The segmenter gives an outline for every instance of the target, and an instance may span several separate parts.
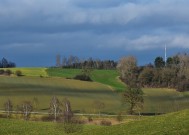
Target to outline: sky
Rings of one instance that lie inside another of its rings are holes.
[[[160,56],[164,57],[164,47],[166,43],[168,56],[171,56],[180,52],[189,52],[189,0],[0,0],[0,58],[4,57],[14,62],[21,67],[54,66],[55,64],[57,54],[67,57],[71,55],[77,56],[83,59],[91,57],[95,59],[98,58],[103,60],[108,59],[118,60],[122,57],[132,55],[136,57],[140,65],[144,64],[153,63],[155,57]]]

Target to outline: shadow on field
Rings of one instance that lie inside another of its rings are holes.
[[[141,113],[142,116],[151,116],[162,115],[166,113]],[[136,115],[138,115],[137,113]]]

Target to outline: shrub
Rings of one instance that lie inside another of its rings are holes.
[[[184,92],[185,91],[189,91],[189,81],[183,81],[179,83],[177,87],[177,91]]]
[[[107,126],[111,126],[112,125],[111,121],[107,120],[102,120],[100,124],[100,125]]]
[[[15,72],[16,76],[22,76],[22,72],[19,70],[18,70]]]
[[[47,116],[43,116],[42,115],[41,120],[46,122],[47,121],[53,121],[54,119],[55,118],[51,115]]]
[[[82,74],[81,75],[77,75],[73,78],[77,80],[88,81],[92,81],[92,80],[88,75]]]
[[[116,118],[118,122],[119,120],[119,122],[123,121],[123,118],[122,113],[119,113]]]
[[[2,69],[0,71],[0,75],[3,75],[5,71]]]
[[[73,123],[78,124],[86,124],[87,123],[86,120],[78,118],[74,118],[70,121]]]
[[[70,123],[66,123],[62,124],[65,126],[63,126],[64,128],[64,132],[68,134],[71,133],[77,133],[75,132],[79,133],[77,132],[82,132],[83,129],[83,125],[77,123],[69,122]]]
[[[88,116],[88,122],[92,122],[93,120],[92,116]]]
[[[86,121],[79,118],[73,117],[75,118],[73,118],[69,121],[65,121],[65,120],[61,118],[58,122],[57,125],[57,127],[59,130],[63,130],[66,134],[75,133],[82,132],[83,128],[83,124],[87,123],[86,122]]]
[[[3,73],[6,75],[10,76],[12,73],[12,71],[8,69]]]

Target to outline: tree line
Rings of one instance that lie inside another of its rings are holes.
[[[35,121],[36,120],[49,121],[58,122],[59,126],[60,124],[64,125],[60,128],[63,128],[64,132],[68,133],[72,133],[81,131],[82,129],[82,125],[86,123],[86,121],[81,119],[79,118],[81,117],[76,117],[73,112],[72,109],[70,101],[66,98],[62,99],[64,100],[59,100],[57,96],[52,96],[48,109],[48,114],[46,117],[45,115],[41,117],[33,117]],[[22,116],[23,119],[27,121],[31,119],[31,115],[40,114],[39,112],[34,112],[35,109],[36,111],[39,105],[39,102],[37,97],[34,97],[32,101],[28,100],[23,101],[19,104],[15,106],[14,106],[13,102],[9,99],[7,99],[4,103],[4,111],[5,115],[1,115],[1,117],[12,118],[16,116],[14,115],[18,115]],[[93,102],[93,106],[96,111],[98,111],[99,118],[101,115],[101,110],[105,108],[105,104],[99,100],[96,100]],[[111,126],[111,121],[103,120],[102,120],[100,124],[101,125]],[[93,120],[92,115],[89,115],[88,118],[88,122],[92,122]],[[118,116],[121,117],[121,115]]]
[[[63,99],[65,100],[61,101],[55,96],[53,96],[50,101],[49,112],[49,117],[50,117],[55,121],[57,121],[60,117],[58,116],[64,116],[63,120],[67,122],[70,121],[73,115],[73,113],[71,109],[70,101],[67,99]],[[33,110],[36,109],[39,103],[38,99],[35,96],[32,101],[27,100],[22,102],[22,103],[16,106],[16,111],[13,111],[13,102],[9,99],[5,102],[4,103],[4,108],[6,115],[7,118],[10,118],[14,112],[15,113],[22,114],[24,120],[29,120],[29,119],[31,115]]]
[[[62,59],[60,55],[57,55],[56,58],[56,67],[68,68],[81,69],[84,67],[87,67],[93,69],[116,69],[117,64],[118,63],[113,60],[104,60],[89,58],[85,60],[83,60],[76,56],[72,56],[72,55],[68,57],[63,57]]]
[[[13,62],[9,61],[5,58],[2,58],[2,60],[0,60],[0,68],[11,68],[16,67],[16,64]]]
[[[154,64],[148,64],[144,66],[138,66],[137,64],[137,60],[135,57],[131,56],[121,58],[117,66],[117,70],[118,69],[120,73],[120,77],[125,83],[130,85],[134,82],[135,82],[142,87],[158,87],[175,88],[179,91],[189,91],[189,54],[185,53],[181,54],[178,54],[168,58],[167,58],[166,62],[162,57],[156,57],[154,61]]]

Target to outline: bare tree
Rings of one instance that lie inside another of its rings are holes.
[[[62,61],[62,65],[63,67],[67,66],[68,62],[67,63],[67,58],[65,57],[63,57]]]
[[[188,69],[189,65],[189,55],[187,54],[180,54],[178,55],[179,61],[179,65],[178,63],[179,67],[178,77],[182,78],[185,77],[188,79],[189,79],[189,67]]]
[[[72,116],[73,118],[73,113],[71,107],[70,101],[68,99],[64,99],[63,101],[64,111],[64,122],[68,122],[67,123],[71,122]]]
[[[74,62],[74,58],[75,60],[74,56],[70,55],[68,59],[68,65],[72,66]]]
[[[38,109],[39,101],[37,97],[34,97],[32,101],[33,107],[36,111],[37,107]]]
[[[53,115],[54,119],[54,121],[57,121],[57,118],[61,113],[62,112],[61,107],[62,105],[56,96],[53,96],[50,103],[50,107],[49,110],[50,108],[49,113],[51,115]]]
[[[8,99],[4,104],[4,106],[7,118],[10,118],[13,110],[13,105],[10,99]]]
[[[95,100],[93,103],[95,109],[99,111],[98,112],[100,117],[101,111],[101,110],[105,108],[105,104],[102,102],[98,100]]]
[[[32,103],[29,101],[25,101],[20,105],[18,106],[18,110],[22,112],[20,113],[22,113],[25,120],[28,120],[30,117],[31,113],[33,109]]]
[[[56,57],[56,67],[61,67],[61,56],[58,54]]]
[[[121,74],[121,78],[126,80],[127,82],[125,83],[129,83],[129,82],[134,80],[132,79],[136,79],[135,70],[137,66],[137,62],[136,58],[132,56],[127,56],[129,57],[125,57],[121,58],[119,62],[118,63],[117,68]]]

